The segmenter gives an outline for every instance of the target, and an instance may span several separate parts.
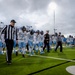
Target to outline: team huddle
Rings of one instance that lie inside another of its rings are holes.
[[[42,31],[37,30],[37,31],[32,30],[28,31],[24,28],[23,27],[19,29],[17,35],[18,33],[18,48],[16,51],[16,35],[14,35],[14,48],[13,52],[15,53],[18,52],[22,53],[23,56],[23,58],[26,53],[26,51],[28,51],[30,56],[31,56],[36,53],[33,52],[38,52],[39,50],[40,54],[41,54],[45,53],[43,49],[44,45],[44,32]],[[62,43],[69,45],[73,45],[74,44],[74,40],[73,37],[69,36],[69,38],[65,38],[64,36],[61,36]],[[49,44],[50,48],[48,49],[51,49],[52,45],[56,46],[57,42],[57,36],[55,35],[50,36],[52,35],[49,36],[50,41],[49,39]],[[4,47],[2,48],[4,49],[5,48],[4,37],[4,36],[2,33],[0,40],[0,48]],[[1,48],[0,50],[0,54],[3,54],[3,52]]]
[[[27,44],[28,44],[29,55],[32,56],[34,53],[34,49],[37,53],[39,49],[41,55],[41,53],[45,53],[43,51],[43,47],[44,35],[42,30],[41,32],[37,31],[35,32],[32,30],[28,32],[25,31],[27,30],[20,29],[18,32],[18,44],[19,50],[23,55],[23,57],[26,52]]]

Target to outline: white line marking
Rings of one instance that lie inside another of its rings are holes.
[[[52,57],[48,56],[36,55],[32,55],[34,56],[43,58],[47,58],[59,60],[63,60],[73,62],[75,62],[75,60],[68,59],[62,58]],[[25,54],[28,55],[30,54]]]
[[[66,51],[75,51],[75,50],[63,50]]]
[[[32,55],[34,56],[43,58],[47,58],[59,60],[67,60],[65,61],[75,62],[74,60],[61,58],[53,57],[48,56],[36,55]],[[27,54],[25,55],[30,55],[28,54]]]

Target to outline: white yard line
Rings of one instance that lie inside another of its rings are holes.
[[[54,59],[59,60],[64,60],[72,62],[75,62],[74,60],[61,58],[53,57],[48,56],[36,55],[32,55],[34,56],[44,58]],[[25,54],[28,55],[30,54]]]
[[[52,57],[48,56],[36,55],[31,55],[34,56],[44,58],[54,59],[59,60],[63,60],[73,62],[75,62],[75,60],[68,59],[62,58]],[[30,54],[25,54],[28,55]]]
[[[62,50],[65,51],[75,51],[75,50]]]

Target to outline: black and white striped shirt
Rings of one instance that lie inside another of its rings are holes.
[[[13,26],[9,25],[7,25],[2,29],[1,34],[4,34],[5,41],[6,39],[10,40],[14,40],[14,35],[16,35],[16,40],[18,40],[17,36],[18,38],[17,32],[17,28]]]

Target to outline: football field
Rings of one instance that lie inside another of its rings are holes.
[[[5,53],[4,55],[0,55],[0,75],[72,75],[66,71],[66,68],[70,66],[75,66],[75,47],[71,48],[63,48],[63,52],[61,53],[59,50],[59,48],[57,52],[56,51],[55,53],[53,48],[50,52],[51,53],[47,53],[45,49],[45,54],[40,55],[39,52],[37,53],[34,54],[36,55],[30,56],[27,54],[26,53],[25,57],[24,59],[20,53],[17,57],[15,54],[13,54],[12,59],[12,63],[11,65],[7,65],[5,61],[6,60],[5,57]]]

